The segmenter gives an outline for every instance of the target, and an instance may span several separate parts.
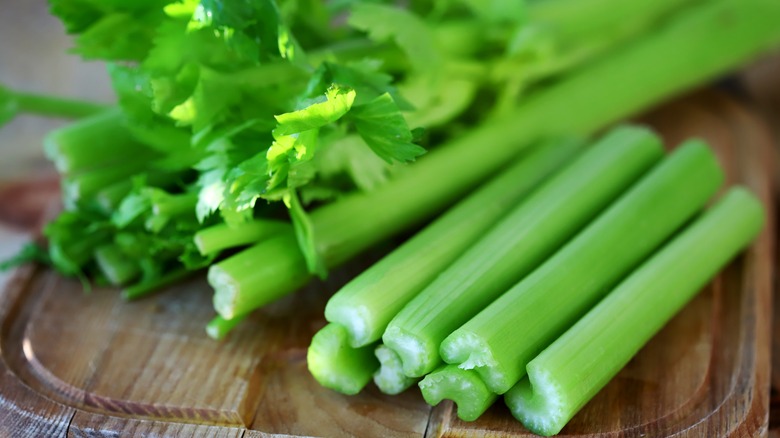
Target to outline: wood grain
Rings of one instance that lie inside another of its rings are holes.
[[[255,313],[224,342],[207,340],[202,328],[212,316],[210,290],[199,275],[149,299],[125,304],[114,290],[97,288],[86,294],[79,283],[40,268],[26,267],[0,298],[0,372],[0,436],[11,436],[30,429],[46,436],[373,436],[523,436],[528,434],[500,402],[475,423],[459,422],[453,404],[446,401],[433,409],[425,405],[416,387],[394,398],[370,388],[351,398],[320,387],[306,370],[305,351],[312,334],[325,323],[321,314],[328,296],[356,272],[354,266],[337,272],[327,283],[316,283]],[[770,316],[773,267],[774,213],[768,209],[768,225],[754,245],[726,269],[672,320],[562,432],[565,436],[743,436],[765,435],[768,429]],[[772,205],[770,138],[765,127],[749,108],[720,93],[703,92],[670,104],[638,120],[658,128],[670,146],[692,136],[704,137],[713,145],[732,183],[747,184],[768,206]]]

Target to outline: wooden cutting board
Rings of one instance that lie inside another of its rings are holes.
[[[356,272],[353,266],[334,273],[327,283],[316,283],[259,311],[221,343],[206,338],[203,327],[212,316],[210,289],[199,275],[150,298],[131,303],[123,302],[115,290],[96,288],[86,294],[78,281],[65,279],[40,266],[21,267],[0,298],[0,436],[221,436],[256,437],[273,435],[314,436],[500,436],[528,434],[500,401],[475,423],[459,422],[449,401],[430,409],[415,387],[398,396],[385,396],[371,386],[355,397],[344,396],[318,386],[306,369],[306,348],[313,333],[324,325],[323,308],[328,296]],[[731,183],[746,184],[766,203],[768,224],[753,246],[733,262],[648,344],[609,385],[571,421],[562,434],[574,436],[753,436],[767,434],[769,405],[771,294],[772,290],[774,226],[770,177],[774,157],[768,132],[752,110],[722,93],[707,91],[676,101],[639,119],[657,128],[671,146],[690,136],[701,136],[713,144]]]

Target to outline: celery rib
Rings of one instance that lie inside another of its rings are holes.
[[[457,414],[460,419],[466,421],[474,421],[486,411],[496,400],[498,395],[490,391],[474,370],[464,370],[452,365],[443,365],[420,381],[419,386],[426,403],[433,406],[437,405],[442,401],[446,399],[454,401],[457,406]]]
[[[505,399],[514,416],[535,433],[549,436],[557,433],[639,350],[676,313],[730,260],[756,236],[763,225],[764,211],[760,202],[744,188],[733,188],[714,206],[661,249],[615,288],[609,295],[527,365],[528,377],[523,379],[506,394]]]
[[[218,253],[226,249],[256,243],[279,233],[291,230],[290,224],[282,221],[266,220],[254,220],[230,226],[226,223],[222,223],[197,231],[194,236],[194,242],[201,255],[209,255]]]
[[[229,332],[248,317],[248,315],[240,315],[228,320],[217,314],[207,325],[205,330],[208,336],[216,340],[220,340],[225,338]]]
[[[224,260],[210,266],[207,277],[209,284],[220,293],[214,294],[213,303],[216,311],[226,319],[231,319],[238,315],[248,313],[302,286],[311,278],[292,229],[288,229],[280,233]],[[258,290],[266,290],[264,294],[252,293]]]
[[[349,282],[329,300],[325,309],[325,316],[328,321],[339,323],[348,329],[352,347],[359,347],[379,340],[391,319],[421,290],[519,201],[550,174],[569,160],[582,147],[579,141],[566,140],[550,142],[537,147],[510,168],[449,210],[434,222],[390,254]]]
[[[307,353],[307,362],[310,373],[323,386],[350,396],[359,393],[371,379],[379,365],[374,354],[374,346],[368,346],[357,348],[349,347],[346,330],[338,324],[329,323],[315,334],[312,340]]]
[[[381,392],[391,395],[395,395],[399,394],[415,384],[418,379],[408,377],[404,374],[401,361],[396,353],[383,344],[378,344],[375,350],[375,355],[379,363],[379,368],[374,374],[373,378],[374,382]]]
[[[538,265],[617,197],[664,155],[660,139],[643,127],[623,126],[611,131],[563,169],[554,175],[506,216],[414,298],[392,319],[383,336],[383,342],[402,358],[405,374],[417,378],[433,370],[440,362],[439,345],[450,333],[468,320]]]
[[[503,394],[525,374],[525,366],[529,361],[584,313],[616,283],[697,212],[716,191],[723,181],[723,174],[712,151],[700,141],[694,140],[685,143],[638,182],[582,231],[532,273],[447,337],[441,345],[440,352],[445,361],[467,369],[475,369],[495,393]]]

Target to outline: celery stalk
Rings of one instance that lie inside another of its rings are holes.
[[[259,219],[231,226],[226,223],[222,223],[205,228],[196,232],[194,236],[194,241],[201,255],[208,255],[218,253],[225,249],[256,243],[264,239],[286,230],[292,230],[288,222],[269,220],[260,220]]]
[[[12,97],[18,107],[18,112],[36,114],[46,116],[76,118],[80,118],[89,116],[103,112],[110,108],[108,105],[87,101],[47,95],[14,91]]]
[[[314,336],[307,353],[307,363],[310,372],[321,385],[339,392],[349,395],[357,394],[371,379],[374,372],[378,367],[378,362],[374,355],[374,346],[368,346],[355,349],[348,345],[346,330],[338,324],[330,323],[317,332]]]
[[[325,309],[325,316],[328,321],[341,324],[348,330],[351,345],[356,348],[379,340],[391,319],[419,292],[513,207],[547,176],[566,162],[581,146],[579,141],[565,140],[541,145],[510,168],[449,210],[434,222],[390,254],[348,283],[329,300]]]
[[[743,188],[733,188],[718,203],[644,263],[619,285],[601,302],[527,365],[528,377],[523,379],[506,394],[505,399],[514,416],[533,432],[543,435],[555,435],[640,349],[676,313],[729,261],[757,235],[763,224],[764,214],[761,202]]]
[[[48,158],[53,161],[58,171],[64,174],[72,175],[115,164],[124,164],[128,161],[137,162],[146,160],[160,155],[138,141],[123,124],[122,114],[119,109],[111,109],[80,120],[53,131],[44,139],[44,149]]]
[[[464,370],[452,365],[444,365],[426,376],[419,384],[424,400],[430,405],[435,406],[445,399],[453,400],[457,405],[457,416],[464,421],[474,421],[488,409],[497,399],[498,395],[490,391],[480,378],[477,373],[472,370]]]
[[[375,350],[375,354],[380,364],[379,368],[374,374],[373,380],[382,393],[393,395],[399,394],[415,384],[418,379],[408,377],[403,373],[402,364],[400,359],[396,353],[383,344],[379,344]]]
[[[439,350],[445,361],[465,369],[476,369],[491,390],[500,394],[510,389],[525,373],[526,364],[598,301],[602,296],[696,213],[716,191],[722,182],[723,174],[712,151],[700,141],[692,140],[684,144],[657,166],[574,238],[536,270],[447,337]]]
[[[235,327],[248,317],[248,315],[240,315],[228,320],[218,315],[206,325],[206,334],[213,339],[218,340],[222,339]]]
[[[370,246],[418,223],[450,203],[509,161],[521,150],[540,138],[574,132],[588,134],[651,106],[681,91],[720,75],[780,43],[780,29],[777,25],[780,3],[774,0],[713,0],[682,10],[652,32],[560,78],[556,83],[528,95],[519,106],[505,115],[467,132],[422,158],[403,173],[371,193],[355,194],[313,211],[310,216],[314,231],[313,236],[315,249],[329,267],[337,266]],[[242,288],[242,297],[235,301],[263,303],[294,290],[298,283],[290,281],[285,290],[279,290],[280,282],[274,281],[266,285],[258,283],[253,287]],[[284,267],[296,261],[306,264],[301,255],[288,250],[280,252],[272,262]],[[230,304],[223,295],[233,295],[233,290],[216,287],[214,300]],[[233,280],[239,284],[244,281],[240,277]]]
[[[137,263],[121,251],[119,247],[113,244],[109,244],[97,248],[94,252],[94,258],[98,266],[110,283],[114,285],[120,285],[125,284],[136,277],[140,274],[140,269]]]
[[[625,126],[612,130],[575,160],[551,178],[512,211],[455,261],[396,315],[389,324],[383,336],[383,342],[401,357],[407,376],[419,377],[433,370],[440,363],[439,344],[454,330],[467,321],[537,266],[575,234],[664,156],[661,140],[645,128]]]
[[[260,307],[281,296],[304,285],[311,278],[291,227],[280,233],[224,260],[210,266],[207,277],[209,284],[221,293],[214,294],[213,303],[216,310],[224,319],[230,319]],[[246,293],[259,289],[268,289],[264,294]]]

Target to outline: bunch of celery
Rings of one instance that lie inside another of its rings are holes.
[[[46,151],[61,172],[65,211],[45,229],[52,265],[65,274],[104,280],[123,287],[129,299],[200,269],[208,268],[218,317],[209,326],[209,334],[222,336],[253,310],[289,292],[383,240],[421,224],[502,171],[516,157],[538,153],[527,149],[563,135],[589,134],[684,89],[721,74],[780,42],[780,31],[775,25],[780,9],[772,0],[666,0],[633,4],[616,0],[500,0],[481,2],[462,0],[413,0],[402,7],[395,1],[240,0],[144,0],[138,1],[50,0],[52,10],[74,37],[74,52],[87,59],[105,61],[118,99],[118,107],[107,108],[0,88],[0,120],[7,121],[21,110],[83,118],[47,137]],[[464,240],[441,251],[470,244]]]
[[[314,336],[308,355],[309,371],[322,385],[350,395],[359,392],[373,376],[379,390],[394,395],[418,382],[425,400],[434,406],[444,399],[455,400],[461,420],[475,421],[503,393],[514,415],[534,432],[547,435],[556,433],[707,281],[756,236],[765,217],[760,202],[742,188],[731,189],[714,208],[690,223],[720,187],[724,177],[713,153],[701,141],[689,140],[664,159],[660,140],[644,128],[618,126],[541,183],[489,226],[469,220],[469,204],[479,200],[489,202],[490,185],[471,196],[336,293],[325,308],[329,324]],[[457,218],[466,224],[463,243],[448,248],[448,223]],[[415,280],[400,283],[398,277]]]

